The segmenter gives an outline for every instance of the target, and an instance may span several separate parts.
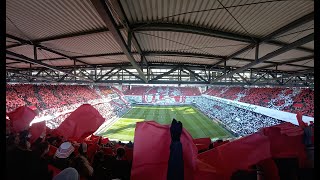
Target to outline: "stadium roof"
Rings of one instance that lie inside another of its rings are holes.
[[[50,1],[28,0],[6,0],[6,58],[7,82],[13,82],[110,83],[195,84],[232,85],[313,86],[314,58],[314,1],[245,0],[179,0],[175,1],[163,0],[80,0],[74,1],[64,0]]]

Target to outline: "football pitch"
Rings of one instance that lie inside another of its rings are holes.
[[[161,124],[170,124],[173,118],[183,123],[183,127],[188,130],[188,131],[192,136],[194,138],[210,137],[211,139],[226,138],[233,137],[231,133],[230,133],[222,127],[199,111],[195,108],[191,106],[135,106],[130,110],[123,116],[113,124],[105,128],[99,135],[112,139],[124,141],[134,141],[134,135],[136,122],[144,121],[153,120]]]

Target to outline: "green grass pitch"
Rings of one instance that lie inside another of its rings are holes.
[[[192,136],[194,138],[210,137],[211,139],[226,138],[233,137],[231,133],[230,133],[222,127],[199,111],[195,108],[191,106],[135,106],[130,110],[122,117],[113,124],[108,127],[99,134],[110,139],[115,139],[125,141],[133,141],[136,122],[154,120],[161,124],[170,124],[173,118],[183,123],[183,127],[188,130],[188,131]]]

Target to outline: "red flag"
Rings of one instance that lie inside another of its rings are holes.
[[[132,161],[133,157],[133,149],[131,148],[126,148],[125,146],[125,154],[126,160]]]
[[[89,145],[88,143],[87,151],[88,159],[90,163],[92,159],[93,161],[93,158],[97,151],[99,150],[100,146],[96,144],[93,144]]]
[[[30,143],[32,143],[38,139],[42,134],[46,132],[46,126],[45,121],[41,121],[43,122],[33,123],[31,126],[29,130],[29,131],[31,135],[30,139]]]
[[[258,163],[264,173],[264,179],[267,180],[280,180],[280,178],[277,166],[273,159],[271,158],[264,160]]]
[[[208,149],[209,147],[210,143],[211,145],[211,140],[208,136],[207,138],[201,138],[193,139],[193,142],[196,144],[202,144],[207,146]]]
[[[55,154],[57,150],[57,147],[56,147],[52,145],[50,145],[49,152],[47,154],[49,157],[53,157]]]
[[[286,128],[291,125],[292,127],[296,127],[293,124],[289,123],[284,123],[279,125],[265,128],[263,128],[263,132],[269,139],[271,144],[270,145],[272,157],[277,158],[288,158],[295,157],[299,158],[300,165],[304,164],[306,157],[303,141],[303,135],[297,133],[296,135],[290,134],[290,137],[286,134],[281,134],[281,130],[282,128]]]
[[[114,153],[111,147],[107,147],[102,149],[105,154],[108,155],[112,155],[113,157]]]
[[[90,139],[93,143],[97,144],[98,142],[101,137],[102,136],[96,136],[92,134],[90,137]]]
[[[133,161],[131,173],[131,180],[143,180],[148,179],[159,180],[163,180],[167,179],[167,173],[168,163],[170,152],[171,135],[170,134],[170,125],[161,125],[153,121],[137,122],[136,125],[134,141]],[[184,175],[185,179],[194,179],[193,174],[194,170],[196,170],[197,154],[197,149],[193,142],[191,135],[184,129],[183,129],[180,140],[182,144],[183,149],[184,169]]]
[[[34,111],[29,108],[25,106],[22,106],[11,112],[7,114],[10,119],[10,120],[12,123],[12,127],[15,132],[19,132],[24,130],[28,128],[31,121],[35,118],[36,114]]]
[[[102,144],[107,144],[109,141],[109,139],[107,138],[102,138],[101,143]]]
[[[94,132],[102,125],[105,120],[101,115],[95,108],[88,104],[83,104],[73,112],[71,113],[69,117],[67,117],[65,121],[62,122],[60,126],[56,129],[57,133],[62,135],[65,139],[67,139],[71,137],[76,138],[84,138],[90,134]]]
[[[298,112],[296,116],[297,117],[297,121],[298,121],[300,127],[305,128],[306,126],[307,125],[303,122],[302,117],[302,113],[300,112]]]
[[[228,180],[231,177],[232,173],[240,169],[246,169],[250,166],[255,164],[260,161],[267,158],[271,157],[270,148],[270,143],[267,137],[258,133],[256,133],[249,136],[244,137],[240,139],[225,144],[213,149],[200,154],[199,154],[198,158],[204,162],[216,168],[218,172],[223,173]]]
[[[207,150],[208,149],[208,145],[204,144],[195,144],[198,150],[198,151],[203,150]]]
[[[46,126],[46,134],[51,134],[53,130]]]

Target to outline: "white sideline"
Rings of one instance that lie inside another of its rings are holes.
[[[103,131],[105,131],[110,127],[121,118],[130,111],[132,110],[132,108],[130,109],[121,116],[119,117],[115,117],[110,120],[105,122],[98,128],[96,132],[92,133],[95,135],[99,135],[103,129]]]

